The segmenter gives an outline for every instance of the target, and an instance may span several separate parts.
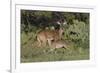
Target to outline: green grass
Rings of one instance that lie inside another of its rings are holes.
[[[80,60],[88,60],[89,58],[89,48],[83,48],[80,46],[76,46],[79,45],[73,42],[68,42],[70,43],[69,48],[69,50],[62,48],[56,49],[56,51],[57,53],[54,53],[55,51],[53,52],[47,52],[47,51],[51,49],[48,47],[49,46],[39,48],[37,44],[35,33],[31,32],[32,33],[24,34],[26,33],[21,33],[21,61],[22,63],[35,62],[40,62],[55,61],[65,61]],[[45,50],[46,52],[44,52]]]

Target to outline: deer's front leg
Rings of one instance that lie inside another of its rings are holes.
[[[51,47],[51,44],[52,40],[50,39],[47,40],[48,42],[49,47]]]

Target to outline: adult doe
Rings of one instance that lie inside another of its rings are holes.
[[[51,46],[51,42],[54,41],[61,40],[62,39],[62,35],[64,31],[63,28],[61,28],[57,30],[51,30],[47,29],[39,32],[37,35],[37,41],[39,42],[39,46],[44,45],[42,46],[46,46],[46,44],[47,42],[49,46]]]

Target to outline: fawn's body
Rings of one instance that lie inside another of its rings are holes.
[[[63,40],[60,40],[52,42],[51,47],[54,48],[67,48],[67,43]]]
[[[58,48],[63,48],[67,49],[68,48],[67,45],[66,41],[62,40],[56,40],[58,41],[53,41],[51,45],[50,51],[52,51]]]
[[[52,41],[56,41],[61,39],[62,38],[63,30],[61,27],[59,30],[47,30],[49,29],[45,30],[44,30],[38,33],[37,36],[37,41],[39,42],[39,46],[43,45],[44,47],[48,41],[49,46],[50,46]]]

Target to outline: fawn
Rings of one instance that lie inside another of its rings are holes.
[[[58,41],[53,41],[51,45],[50,51],[53,51],[58,48],[63,48],[68,49],[68,43],[64,40],[56,40]]]

